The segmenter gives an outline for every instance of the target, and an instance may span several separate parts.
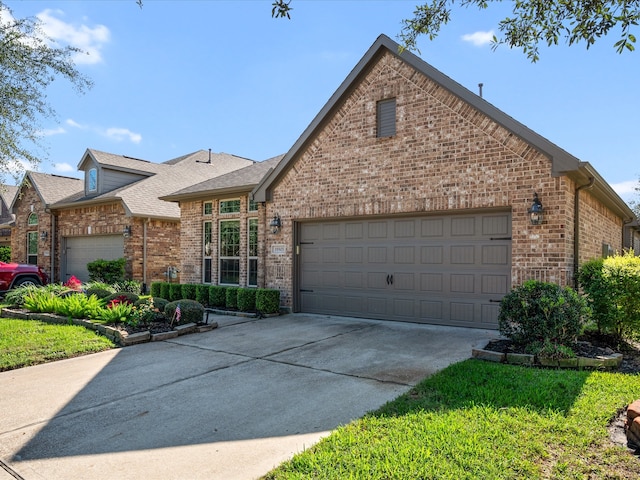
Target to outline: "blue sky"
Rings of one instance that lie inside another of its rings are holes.
[[[78,46],[89,53],[78,58],[78,68],[95,82],[94,88],[80,96],[67,83],[55,82],[47,95],[59,118],[44,123],[48,156],[37,170],[77,177],[76,167],[87,147],[159,162],[201,149],[233,154],[261,161],[288,150],[381,32],[396,40],[403,19],[410,17],[418,0],[369,1],[365,0],[293,0],[292,20],[271,19],[271,0],[145,1],[141,10],[133,0],[105,1],[8,1],[15,17],[37,16],[44,22],[48,35],[63,44]],[[454,10],[452,20],[434,42],[424,38],[418,44],[421,58],[475,93],[483,82],[483,98],[583,161],[589,161],[626,201],[637,199],[635,191],[640,173],[637,154],[640,141],[636,119],[640,96],[636,81],[640,76],[640,52],[617,54],[613,48],[615,37],[605,38],[587,51],[583,45],[541,48],[541,60],[534,65],[519,51],[500,46],[495,52],[485,40],[509,11],[509,1],[482,11],[465,8]]]

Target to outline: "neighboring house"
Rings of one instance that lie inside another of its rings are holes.
[[[500,299],[515,285],[531,278],[573,286],[576,271],[583,261],[623,248],[623,231],[634,218],[633,212],[589,163],[580,161],[413,55],[386,36],[379,37],[282,160],[249,190],[256,180],[219,185],[207,182],[165,197],[180,203],[182,236],[182,281],[258,286],[280,289],[282,306],[297,311],[495,329]]]
[[[0,246],[11,246],[11,229],[14,223],[15,218],[11,212],[10,207],[18,191],[18,187],[5,185],[0,185]]]
[[[55,281],[66,281],[72,274],[83,281],[88,280],[87,263],[100,258],[108,260],[125,257],[127,276],[145,283],[167,280],[168,270],[179,266],[180,214],[177,204],[160,200],[159,196],[194,183],[251,165],[254,161],[222,153],[214,154],[202,150],[162,163],[156,163],[88,149],[77,166],[85,178],[77,179],[28,171],[23,183],[22,195],[13,202],[12,210],[16,218],[12,241],[13,260],[40,264]]]

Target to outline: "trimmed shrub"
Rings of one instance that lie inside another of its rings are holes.
[[[205,284],[197,284],[196,287],[196,293],[195,300],[205,306],[209,306],[209,285]]]
[[[204,310],[204,306],[194,300],[182,299],[178,301],[168,303],[165,307],[164,313],[169,320],[173,320],[173,325],[180,325],[188,323],[201,323],[203,320]],[[179,320],[175,318],[176,314],[176,310],[178,305],[180,306],[180,318]]]
[[[114,300],[118,300],[120,302],[124,302],[129,303],[133,305],[139,300],[139,296],[136,294],[128,292],[117,292],[119,293],[114,293],[104,298],[105,305],[107,305]]]
[[[87,269],[89,273],[89,281],[100,281],[111,284],[124,281],[125,279],[125,265],[126,261],[124,257],[116,260],[110,260],[98,259],[87,264]]]
[[[182,285],[178,283],[170,283],[169,286],[169,293],[168,300],[171,302],[175,301],[180,300],[183,298],[182,293]]]
[[[256,288],[239,288],[237,294],[237,307],[239,311],[246,312],[255,311],[256,301]]]
[[[631,251],[627,251],[621,255],[617,254],[610,257],[590,261],[583,264],[579,271],[578,278],[581,287],[587,297],[588,302],[593,311],[594,319],[600,333],[613,334],[618,340],[627,339],[635,340],[640,338],[640,258]]]
[[[196,285],[194,284],[182,284],[182,298],[187,299],[196,300]]]
[[[237,309],[238,305],[238,295],[239,287],[235,287],[227,287],[226,290],[225,304],[226,308],[233,309]]]
[[[162,282],[160,285],[160,297],[165,298],[169,300],[170,298],[170,288],[171,284],[167,282]]]
[[[112,295],[113,292],[107,289],[96,287],[91,287],[86,290],[86,294],[87,296],[94,295],[99,299],[103,299],[111,295]]]
[[[161,296],[161,290],[162,282],[153,282],[150,287],[150,295],[153,297],[157,297]]]
[[[225,307],[226,303],[226,287],[217,285],[209,285],[209,302],[210,306],[215,307]]]
[[[552,283],[530,280],[515,288],[502,299],[498,320],[500,333],[520,345],[525,346],[530,353],[537,353],[546,345],[550,344],[570,347],[575,344],[584,327],[585,321],[589,316],[590,311],[585,300],[569,287],[562,287]]]
[[[164,314],[164,308],[169,302],[165,299],[158,297],[145,297],[139,299],[134,305],[138,310],[141,323],[149,323],[155,321],[162,321],[166,320],[166,316]],[[152,305],[152,308],[148,308]]]
[[[266,314],[270,314],[279,313],[280,307],[280,291],[275,289],[261,289],[256,289],[256,310],[261,313]]]
[[[11,247],[9,246],[0,246],[0,261],[7,263],[11,263]]]
[[[134,293],[139,295],[142,291],[142,287],[141,283],[135,280],[125,280],[123,281],[117,282],[113,284],[113,288],[114,288],[116,292],[127,292]]]

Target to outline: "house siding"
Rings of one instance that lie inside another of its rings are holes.
[[[530,277],[567,285],[572,281],[573,261],[573,183],[566,177],[553,177],[550,158],[479,111],[387,51],[369,70],[342,103],[338,105],[274,187],[267,205],[266,219],[279,212],[285,226],[278,236],[265,236],[266,287],[281,289],[283,306],[293,306],[293,222],[314,219],[365,216],[477,211],[496,208],[510,209],[512,216],[512,283],[517,284]],[[386,98],[397,98],[397,132],[393,138],[376,138],[376,103]],[[614,245],[622,233],[616,233],[617,219],[603,211],[593,221],[599,223],[597,243],[606,238]],[[544,225],[531,226],[527,213],[535,191],[545,207]],[[590,239],[585,235],[585,257],[594,253],[595,237]],[[276,243],[286,245],[286,255],[271,255],[271,246]],[[584,218],[599,208],[586,201]]]

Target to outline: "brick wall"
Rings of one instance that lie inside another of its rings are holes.
[[[265,235],[266,287],[281,289],[283,305],[292,306],[293,238],[292,222],[307,219],[434,212],[461,212],[499,207],[512,209],[512,280],[514,284],[528,278],[538,278],[563,284],[570,283],[573,266],[573,183],[565,177],[552,177],[551,161],[543,154],[392,55],[386,53],[368,73],[296,159],[295,166],[287,171],[272,192],[272,201],[267,204],[266,219],[278,211],[285,225],[281,235]],[[376,101],[395,96],[397,104],[397,134],[389,138],[376,138]],[[535,191],[545,207],[544,225],[531,226],[526,211],[531,205]],[[614,234],[616,221],[605,212],[600,212],[593,222],[599,222],[597,242]],[[271,246],[276,243],[286,245],[286,255],[272,255]],[[589,243],[589,253],[596,241],[594,237]]]

